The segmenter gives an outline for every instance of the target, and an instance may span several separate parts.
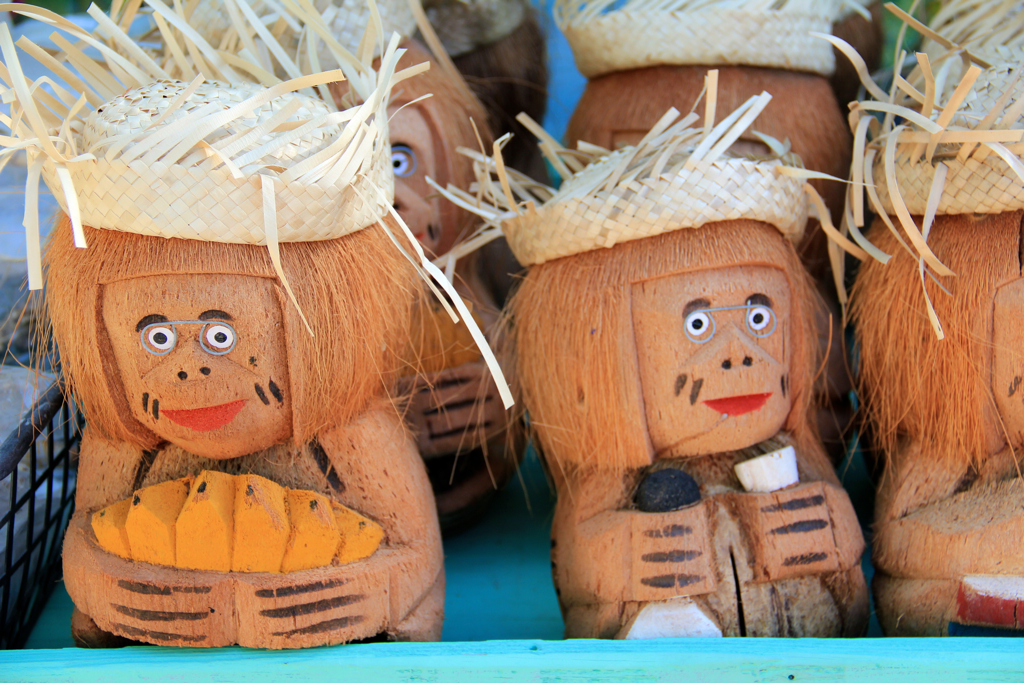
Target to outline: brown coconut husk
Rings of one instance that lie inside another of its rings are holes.
[[[881,58],[884,41],[882,18],[884,14],[883,2],[873,2],[866,8],[870,13],[870,20],[857,12],[853,12],[833,25],[832,34],[850,44],[861,56],[870,72],[876,71],[881,66]],[[856,99],[861,84],[855,67],[835,49],[836,70],[829,79],[839,105],[844,111],[847,103]]]
[[[434,134],[438,181],[443,186],[449,183],[462,187],[467,186],[474,180],[472,161],[456,153],[457,147],[479,148],[481,141],[488,149],[494,140],[487,122],[488,116],[484,107],[433,58],[424,46],[413,40],[406,40],[401,47],[406,51],[398,63],[410,66],[427,62],[430,66],[429,70],[403,83],[392,99],[391,106],[414,106],[424,112]],[[446,201],[441,214],[445,224],[457,226],[455,241],[467,236],[479,222],[479,218]],[[349,92],[347,82],[331,83],[330,90],[337,103]]]
[[[282,298],[293,408],[293,443],[303,444],[326,429],[350,423],[392,387],[401,362],[395,351],[407,347],[411,306],[421,290],[412,267],[396,248],[382,226],[377,225],[334,240],[282,243],[281,262],[313,335],[306,328],[297,309]],[[47,247],[45,266],[60,277],[49,277],[46,304],[53,337],[60,350],[61,371],[92,426],[109,437],[152,449],[158,438],[131,416],[99,309],[103,284],[122,279],[162,274],[239,274],[276,279],[276,273],[265,246],[161,238],[87,228],[88,249],[75,248],[69,218],[59,217]],[[82,314],[95,309],[96,315]]]
[[[492,130],[502,134],[510,131],[515,136],[503,149],[503,156],[508,165],[542,182],[547,182],[547,173],[541,156],[527,131],[515,118],[521,111],[540,122],[546,113],[548,77],[546,44],[536,10],[527,11],[522,22],[514,31],[497,41],[452,59],[488,112],[488,122]]]
[[[791,379],[793,402],[786,426],[811,477],[832,482],[835,476],[817,437],[811,414],[815,403],[813,390],[818,354],[814,316],[820,300],[791,243],[770,225],[752,220],[737,220],[670,232],[546,262],[533,267],[509,302],[516,356],[521,359],[515,372],[524,404],[530,407],[530,421],[546,456],[559,468],[588,467],[619,469],[646,467],[652,460],[641,395],[630,306],[630,283],[668,274],[747,264],[776,266],[786,273],[793,301]]]
[[[826,77],[780,70],[738,66],[719,66],[717,123],[749,98],[763,92],[770,92],[774,97],[757,119],[756,130],[780,140],[788,138],[793,152],[800,156],[806,168],[840,178],[847,176],[851,155],[851,135]],[[694,66],[655,66],[610,74],[590,80],[569,123],[566,136],[570,149],[581,140],[614,150],[613,130],[647,132],[671,106],[685,113],[694,108],[703,90],[708,67]],[[824,236],[820,230],[808,229],[800,248],[805,264],[817,280],[827,281],[830,276]],[[837,224],[843,206],[845,188],[839,183],[811,179],[811,184],[823,198]],[[693,113],[703,116],[703,106],[697,106]]]
[[[970,215],[936,216],[928,243],[938,258],[957,273],[957,277],[942,279],[949,295],[928,278],[923,287],[919,261],[901,248],[892,232],[878,219],[867,235],[873,244],[893,255],[887,265],[870,258],[864,261],[852,290],[850,312],[859,340],[859,366],[858,389],[865,420],[871,425],[875,446],[889,458],[904,440],[921,444],[920,451],[931,460],[944,460],[949,463],[976,464],[987,455],[991,431],[998,428],[985,347],[991,346],[993,303],[996,287],[1020,277],[1020,234],[1024,212],[1016,211],[981,218]],[[945,339],[938,338],[927,315],[927,294],[945,330]]]

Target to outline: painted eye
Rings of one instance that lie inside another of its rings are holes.
[[[416,157],[411,148],[405,145],[394,145],[391,152],[392,158],[392,163],[395,176],[400,177],[407,177],[413,174],[416,169]]]
[[[163,326],[150,327],[145,337],[151,349],[161,352],[169,351],[175,345],[176,339],[176,335],[172,328]]]
[[[695,341],[706,341],[701,337],[706,337],[712,329],[712,322],[710,317],[706,312],[700,311],[696,311],[687,316],[685,323],[686,332],[688,337]]]
[[[764,306],[757,306],[750,308],[747,314],[747,323],[749,328],[755,332],[760,332],[764,330],[771,324],[772,318],[772,311],[768,308]]]
[[[207,346],[212,350],[225,352],[233,348],[235,341],[235,332],[229,327],[222,324],[215,324],[208,327],[205,331],[204,335]]]

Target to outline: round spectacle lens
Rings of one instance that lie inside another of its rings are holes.
[[[394,145],[391,152],[393,169],[396,177],[407,177],[413,174],[416,169],[416,157],[411,148],[405,145]]]
[[[774,331],[774,315],[770,308],[763,306],[754,306],[747,311],[747,323],[748,327],[755,336],[767,336]]]
[[[685,328],[687,336],[693,341],[701,343],[708,340],[713,332],[714,324],[710,315],[703,311],[695,311],[687,316],[685,323]]]
[[[165,326],[154,326],[146,329],[144,333],[144,338],[147,346],[150,351],[161,355],[171,350],[174,346],[176,342],[176,334],[172,327]]]
[[[218,323],[210,325],[204,330],[203,335],[204,347],[211,353],[219,355],[229,352],[234,346],[236,341],[236,336],[234,330],[227,325]]]

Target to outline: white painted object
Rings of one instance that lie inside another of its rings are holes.
[[[1024,577],[1004,575],[968,575],[963,578],[961,582],[962,587],[976,594],[1007,600],[1024,601]]]
[[[718,625],[701,610],[690,598],[683,597],[676,599],[646,604],[632,621],[619,634],[618,639],[633,640],[684,637],[722,637],[722,632]]]
[[[781,449],[737,464],[734,468],[737,475],[745,490],[752,492],[769,492],[781,489],[799,482],[799,477],[795,452],[793,446],[787,446]]]

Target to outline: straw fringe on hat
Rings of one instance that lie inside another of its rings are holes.
[[[434,184],[448,199],[483,217],[489,224],[501,227],[516,258],[526,266],[681,229],[698,228],[709,223],[747,218],[771,224],[792,241],[800,239],[810,211],[806,194],[811,194],[815,213],[826,213],[823,202],[804,180],[822,175],[805,170],[786,145],[759,133],[752,134],[772,150],[768,156],[739,156],[729,151],[771,99],[767,92],[752,98],[712,129],[689,127],[699,118],[695,113],[679,119],[679,112],[672,108],[636,147],[626,147],[614,152],[581,142],[577,151],[565,149],[534,122],[522,114],[519,120],[540,138],[540,148],[564,181],[557,191],[504,166],[499,149],[508,136],[495,143],[494,158],[460,148],[460,152],[474,158],[477,181],[468,193],[450,186],[444,190]],[[704,120],[714,120],[717,72],[711,71],[705,104],[712,114]]]
[[[1022,46],[993,46],[979,40],[970,50],[947,39],[892,5],[888,7],[908,25],[948,50],[934,62],[925,52],[917,53],[918,64],[906,78],[899,76],[888,94],[872,81],[862,61],[850,46],[835,38],[828,38],[852,60],[870,97],[851,105],[850,123],[855,136],[852,176],[842,234],[849,232],[859,247],[847,250],[862,259],[870,256],[884,263],[890,257],[871,244],[861,233],[865,219],[865,193],[873,209],[894,234],[899,244],[920,262],[921,276],[955,275],[927,246],[928,234],[936,214],[1000,213],[1024,208],[1024,84],[1021,80]],[[989,56],[1010,55],[1014,61],[993,64],[974,52],[976,47]],[[942,328],[928,299],[928,315],[937,334],[942,338]],[[907,55],[903,54],[897,64],[896,74]],[[902,236],[890,216],[896,216]],[[881,124],[874,114],[885,114]],[[913,216],[922,216],[920,226]]]
[[[589,79],[610,72],[657,65],[738,65],[768,67],[830,75],[835,67],[834,56],[828,45],[811,37],[808,32],[829,32],[844,3],[839,0],[672,0],[665,2],[650,0],[556,0],[553,11],[556,22],[570,43],[579,69]]]
[[[925,36],[920,50],[927,53],[933,62],[947,52],[952,44],[963,46],[990,62],[997,62],[1010,58],[1009,50],[1024,43],[1024,4],[1017,0],[943,0],[939,9],[929,22],[929,27],[936,37]]]
[[[353,54],[362,54],[361,47],[374,18],[369,6],[365,0],[311,0],[304,2],[306,10],[317,13],[337,43]],[[239,0],[201,0],[187,19],[209,43],[230,51],[238,37],[238,28],[232,20],[232,13],[239,11]],[[295,50],[302,37],[302,30],[286,9],[286,0],[246,0],[251,8],[271,30],[277,40],[288,50]],[[396,32],[403,40],[416,31],[416,22],[407,0],[381,0],[377,5],[381,33],[387,37]],[[331,54],[326,45],[321,43],[319,49],[320,63],[331,63]],[[383,45],[373,41],[371,57],[378,57]]]

